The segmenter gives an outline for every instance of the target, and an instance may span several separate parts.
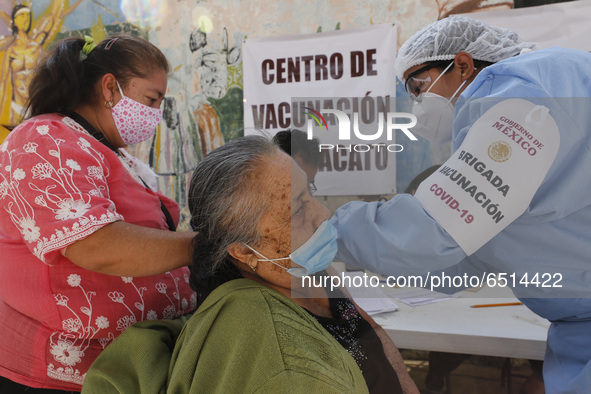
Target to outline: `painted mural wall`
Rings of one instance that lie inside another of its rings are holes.
[[[393,23],[397,26],[399,45],[420,28],[450,14],[513,7],[513,0],[317,0],[166,0],[34,0],[30,1],[0,0],[0,142],[19,121],[22,107],[26,101],[28,76],[43,52],[54,41],[68,36],[92,35],[97,42],[113,33],[123,31],[145,37],[162,49],[173,68],[163,106],[164,118],[154,139],[130,148],[131,152],[150,164],[160,175],[160,189],[180,203],[186,226],[188,214],[186,201],[187,183],[191,173],[203,155],[227,141],[242,135],[242,101],[243,93],[241,43],[248,38],[312,33],[382,23]],[[407,150],[397,161],[399,189],[423,169],[432,164],[432,153],[427,143],[420,143]]]

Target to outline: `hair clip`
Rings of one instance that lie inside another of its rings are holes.
[[[111,46],[120,38],[118,37],[116,37],[112,39],[106,44],[104,49],[106,50],[110,50]]]

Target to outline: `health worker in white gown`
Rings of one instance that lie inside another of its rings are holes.
[[[544,369],[545,389],[550,393],[587,393],[591,389],[591,53],[557,47],[535,51],[535,44],[524,42],[513,32],[464,17],[449,17],[428,26],[415,34],[402,46],[396,60],[397,75],[414,101],[412,110],[419,123],[410,130],[436,143],[452,142],[452,156],[441,168],[421,184],[415,196],[400,194],[385,203],[351,202],[338,209],[331,222],[339,231],[339,260],[386,275],[449,275],[503,278],[517,296],[533,311],[552,322],[548,335]]]

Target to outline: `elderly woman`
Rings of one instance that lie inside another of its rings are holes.
[[[293,274],[301,275],[326,268],[336,253],[334,229],[327,223],[328,211],[309,194],[305,173],[289,157],[265,138],[252,136],[230,142],[213,151],[200,163],[193,176],[189,199],[193,220],[197,226],[191,284],[198,293],[199,309],[183,326],[183,321],[143,322],[131,328],[107,348],[88,373],[83,392],[160,392],[165,386],[169,392],[241,392],[304,392],[308,393],[417,392],[394,345],[374,322],[341,293],[339,298],[329,298],[325,289],[292,288]]]

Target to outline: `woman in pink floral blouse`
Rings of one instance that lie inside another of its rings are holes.
[[[80,391],[87,369],[102,350],[132,323],[148,319],[170,319],[189,312],[195,308],[195,296],[188,285],[192,233],[174,232],[179,213],[177,204],[156,191],[156,176],[148,167],[125,151],[126,146],[151,138],[162,116],[160,105],[166,90],[169,65],[161,51],[144,39],[128,35],[116,35],[96,45],[90,37],[69,39],[58,43],[34,73],[29,89],[28,119],[12,131],[0,148],[0,352],[0,392],[35,392],[34,388]]]

